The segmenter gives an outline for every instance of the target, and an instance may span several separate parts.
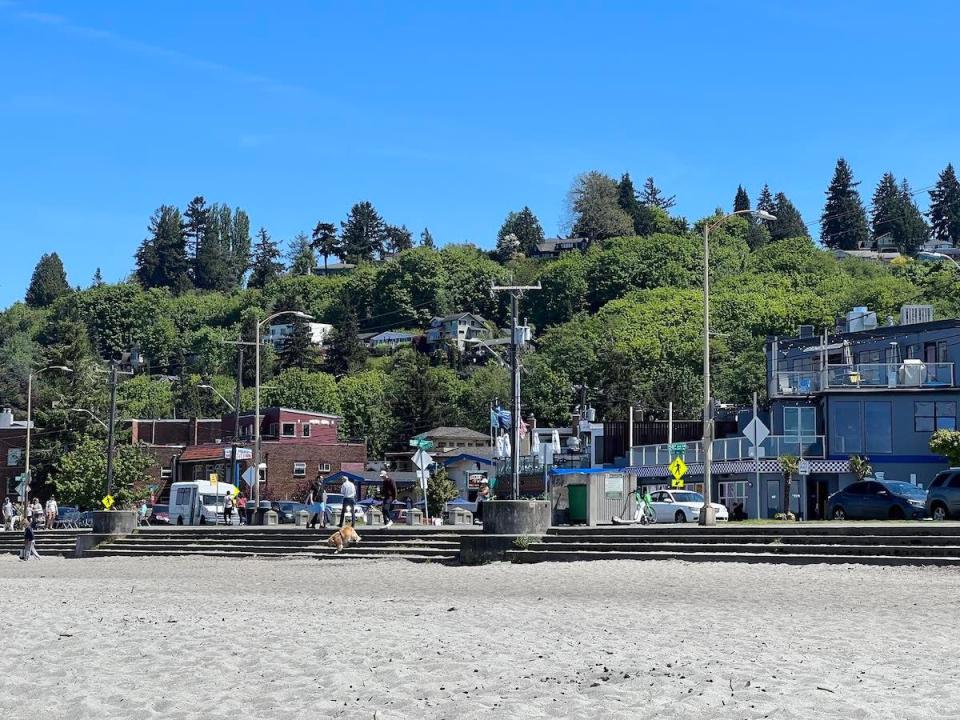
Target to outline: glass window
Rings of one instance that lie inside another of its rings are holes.
[[[849,454],[862,452],[861,431],[861,402],[838,401],[830,404],[830,411],[833,419],[830,425],[830,449],[831,453]]]
[[[878,350],[861,351],[858,356],[858,360],[860,364],[869,364],[881,362],[881,351]]]
[[[937,341],[937,362],[948,362],[948,352],[947,354],[948,343],[945,341]]]
[[[915,402],[915,432],[932,432],[938,429],[945,429],[952,430],[956,429],[956,403],[948,400],[943,402]]]
[[[938,474],[929,487],[931,489],[942,486],[951,476],[949,474]]]
[[[866,494],[867,490],[867,483],[862,482],[858,482],[852,484],[845,489],[846,494],[858,495]]]
[[[282,432],[283,436],[287,437],[291,437],[295,436],[295,423],[282,423]]]
[[[888,401],[866,401],[863,408],[864,420],[864,444],[866,453],[892,453],[892,403]]]
[[[304,477],[306,474],[306,462],[293,462],[293,475],[296,477]]]
[[[311,430],[311,426],[308,424],[304,424],[302,427],[302,436],[305,437],[310,437]]]
[[[950,480],[947,487],[952,488],[960,488],[960,475],[954,475]]]
[[[813,407],[785,407],[783,411],[784,413],[784,435],[793,436],[807,436],[815,434],[816,418],[816,409]]]
[[[921,346],[918,344],[911,344],[907,346],[907,352],[906,357],[909,359],[921,359]]]
[[[23,462],[24,450],[21,448],[9,448],[7,452],[7,466],[18,466],[24,463]]]

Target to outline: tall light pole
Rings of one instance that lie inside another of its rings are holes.
[[[312,320],[313,316],[301,311],[288,311],[279,312],[269,316],[256,324],[255,333],[255,413],[254,424],[255,438],[254,461],[254,511],[259,511],[260,483],[261,449],[260,416],[260,365],[261,347],[260,332],[262,327],[278,317],[285,315],[291,315],[300,319]]]
[[[924,253],[927,257],[934,258],[940,260],[948,260],[954,265],[956,269],[960,269],[960,264],[952,257],[944,253],[938,252],[929,251]]]
[[[63,365],[51,365],[35,371],[31,371],[28,375],[27,420],[25,450],[24,493],[23,491],[24,511],[26,515],[31,478],[31,442],[32,420],[32,386],[34,376],[53,370],[58,370],[69,373],[73,372],[71,368]]]
[[[703,471],[704,493],[704,503],[699,516],[699,525],[712,526],[716,525],[716,513],[711,503],[711,483],[712,447],[714,431],[711,402],[710,373],[710,337],[709,314],[709,231],[732,217],[746,214],[753,215],[764,220],[776,220],[776,217],[765,211],[759,210],[739,210],[724,216],[711,223],[705,223],[703,232],[704,240],[703,291],[704,296],[703,377],[704,398],[703,405],[703,440],[704,462]]]

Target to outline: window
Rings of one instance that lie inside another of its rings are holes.
[[[318,466],[318,471],[322,473],[329,473],[331,470],[331,465],[328,463],[320,463]]]
[[[302,436],[305,437],[310,437],[311,433],[311,429],[309,424],[304,424],[302,427]]]
[[[7,452],[7,466],[18,466],[23,464],[24,448],[9,448]]]
[[[928,488],[931,489],[936,488],[942,486],[948,480],[953,476],[949,473],[942,473],[937,475]]]
[[[960,488],[960,475],[954,475],[950,480],[946,487],[953,488]]]
[[[783,410],[784,428],[784,435],[796,437],[799,436],[806,437],[815,435],[816,417],[816,409],[813,407],[785,407]]]
[[[942,363],[944,362],[948,362],[948,356],[947,349],[948,345],[946,341],[937,341],[937,361]]]
[[[838,401],[830,404],[830,411],[832,418],[830,425],[830,449],[831,453],[849,454],[862,452],[861,433],[862,426],[861,419],[861,402]]]
[[[881,350],[869,350],[867,351],[863,351],[858,354],[858,362],[861,364],[881,363]]]
[[[269,432],[268,434],[272,436],[276,436],[278,433],[278,424],[276,423],[270,423],[269,428]]]
[[[190,488],[178,488],[175,501],[177,505],[187,505],[191,499],[192,489]]]
[[[172,474],[172,467],[162,467],[160,471],[160,479],[169,479]]]
[[[296,427],[295,423],[282,423],[282,435],[285,437],[295,437],[295,432]]]
[[[741,502],[745,507],[747,503],[747,481],[724,481],[719,483],[719,502],[727,508],[728,512],[732,514],[734,507]]]
[[[293,473],[294,477],[306,477],[306,462],[293,462]]]
[[[864,450],[869,453],[892,453],[892,403],[888,401],[865,401],[863,405],[864,431]]]
[[[906,359],[921,359],[921,345],[915,343],[907,346],[907,350]]]
[[[867,494],[867,483],[863,482],[858,482],[852,484],[845,489],[845,493],[853,495],[863,495]]]
[[[915,432],[932,432],[939,429],[956,430],[956,402],[951,401],[931,402],[927,401],[923,402],[914,402]]]

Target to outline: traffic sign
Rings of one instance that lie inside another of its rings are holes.
[[[678,479],[671,479],[671,487],[674,488],[680,488],[680,489],[684,488],[684,482],[682,478]]]
[[[670,451],[674,453],[683,453],[686,451],[687,447],[686,443],[682,442],[679,442],[670,444]]]
[[[209,481],[211,485],[217,485],[219,478],[217,473],[210,473],[209,476]]]
[[[770,431],[758,417],[754,417],[745,427],[743,433],[746,438],[754,445],[759,445],[763,443],[766,438],[770,435]]]
[[[803,460],[799,462],[798,469],[798,474],[802,476],[810,475],[811,471],[811,463],[807,460]]]
[[[417,468],[424,469],[434,462],[432,456],[423,449],[419,449],[413,456],[413,462]]]
[[[413,438],[409,440],[409,446],[417,448],[421,450],[427,451],[433,449],[434,445],[433,441],[429,440],[425,438]]]
[[[680,480],[687,471],[687,466],[683,459],[677,456],[669,466],[669,469],[675,480]]]
[[[114,505],[115,501],[113,496],[108,494],[101,500],[102,504],[106,510],[110,510],[113,505]]]

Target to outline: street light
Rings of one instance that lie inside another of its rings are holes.
[[[716,525],[716,514],[711,502],[711,481],[712,446],[714,430],[712,417],[710,379],[709,312],[709,233],[711,229],[717,227],[731,217],[747,214],[752,215],[764,220],[776,220],[775,216],[763,210],[739,210],[724,216],[711,223],[704,223],[704,271],[703,282],[704,304],[704,338],[703,379],[704,393],[703,416],[703,438],[704,464],[703,471],[704,493],[704,502],[698,521],[699,525],[712,526]]]
[[[254,464],[254,494],[255,510],[259,510],[260,484],[261,454],[260,411],[260,354],[261,347],[260,332],[262,327],[278,317],[288,315],[311,321],[314,317],[301,311],[293,311],[289,310],[275,313],[256,324],[255,333],[255,406],[254,429],[255,433]]]
[[[206,383],[202,383],[197,385],[198,388],[212,391],[230,410],[231,412],[235,412],[236,408],[230,401],[213,386]]]
[[[69,408],[69,412],[82,413],[87,415],[96,422],[102,426],[105,430],[109,430],[107,424],[92,412],[90,410],[83,408]]]
[[[53,370],[57,370],[69,373],[73,372],[71,368],[63,365],[51,365],[35,371],[31,371],[28,375],[27,420],[25,456],[24,489],[23,494],[25,518],[27,510],[29,490],[31,479],[31,442],[32,420],[32,386],[34,376]]]
[[[960,269],[960,264],[952,257],[944,253],[937,252],[931,251],[925,251],[922,255],[926,258],[934,258],[940,260],[948,260],[958,269]]]

